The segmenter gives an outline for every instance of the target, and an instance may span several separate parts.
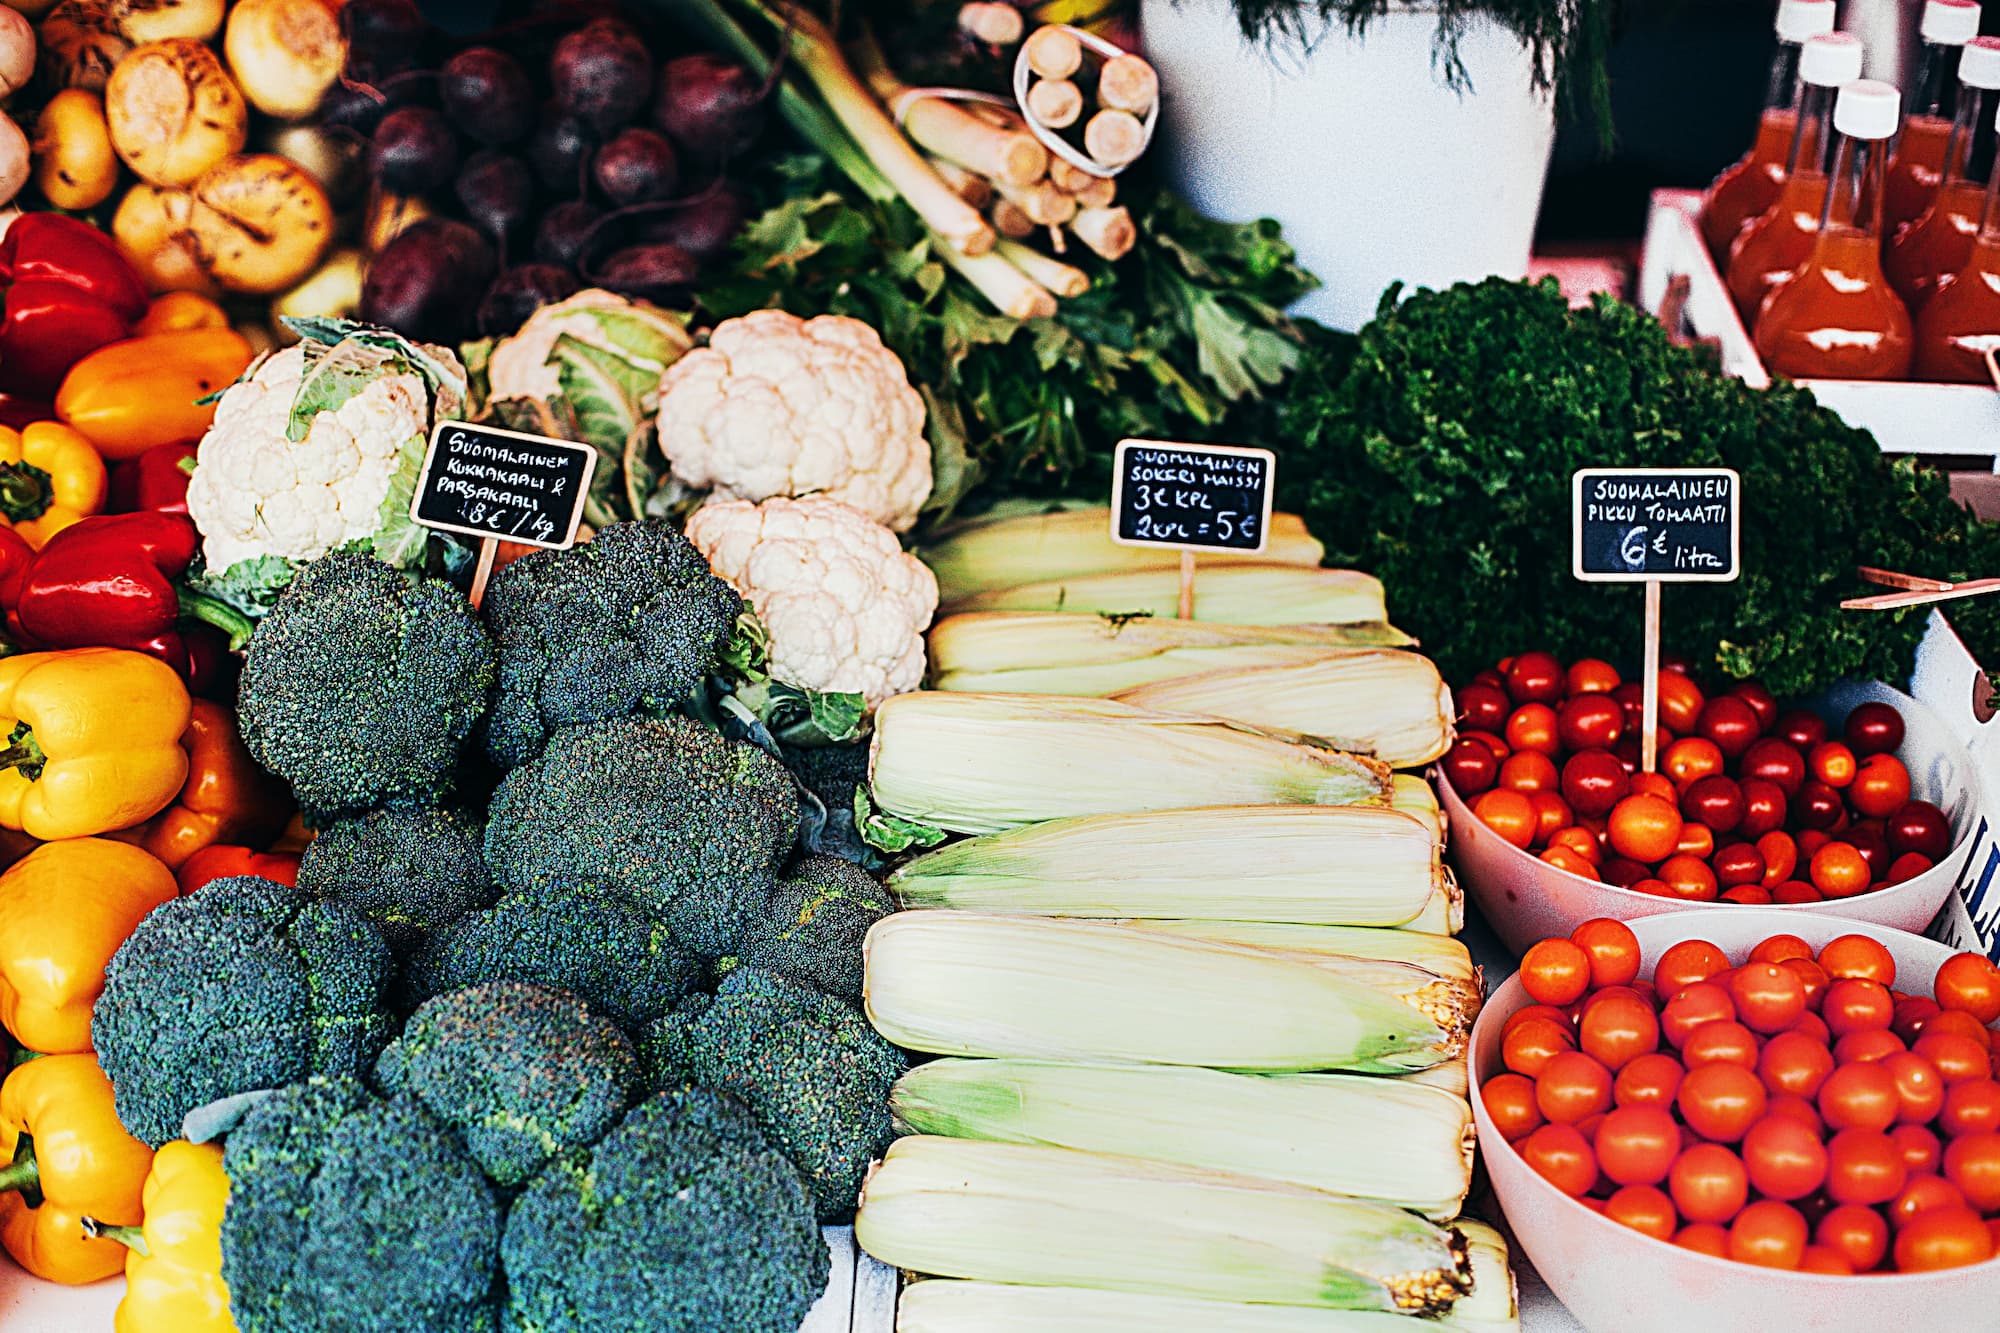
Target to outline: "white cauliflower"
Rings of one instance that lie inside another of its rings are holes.
[[[385,331],[338,321],[317,321],[319,335],[268,357],[221,396],[213,423],[201,442],[188,493],[189,514],[203,535],[206,564],[211,576],[266,556],[294,564],[309,561],[343,544],[365,541],[388,562],[408,566],[423,554],[424,534],[406,513],[433,421],[462,414],[466,374],[452,351],[442,347],[418,347]]]
[[[899,360],[867,323],[839,315],[803,319],[782,311],[763,310],[719,324],[706,347],[686,354],[662,376],[658,422],[659,443],[677,478],[694,489],[712,489],[720,496],[751,501],[816,494],[840,500],[899,533],[912,528],[933,484],[930,451],[923,434],[925,407]]]
[[[517,333],[496,343],[487,366],[490,399],[553,399],[566,392],[564,371],[573,370],[570,352],[558,344],[566,336],[587,353],[596,352],[617,368],[627,367],[647,380],[645,398],[651,399],[661,372],[693,346],[679,318],[651,305],[593,287],[533,313]]]
[[[770,637],[770,672],[776,680],[805,690],[862,695],[870,709],[888,697],[919,687],[925,670],[925,633],[938,604],[935,576],[920,560],[904,551],[893,533],[852,506],[821,495],[798,499],[774,498],[755,505],[739,500],[711,499],[689,518],[685,534],[709,561],[714,573],[730,583],[752,605]]]

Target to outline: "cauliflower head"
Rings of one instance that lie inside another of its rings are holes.
[[[822,495],[798,499],[774,498],[755,505],[743,500],[711,499],[689,518],[685,532],[714,570],[750,602],[769,635],[771,675],[779,681],[808,691],[862,695],[869,707],[921,685],[925,667],[925,633],[938,604],[938,587],[929,567],[903,550],[894,533],[852,506]]]
[[[366,542],[373,554],[394,565],[411,566],[424,552],[424,531],[409,520],[408,509],[433,422],[463,414],[466,372],[449,348],[410,344],[390,333],[340,321],[319,321],[331,342],[312,338],[267,357],[221,396],[212,425],[201,441],[188,493],[189,514],[202,534],[207,567],[213,574],[265,556],[301,565],[349,543]]]
[[[656,394],[659,375],[693,346],[679,318],[650,304],[593,287],[535,312],[515,334],[496,343],[487,365],[489,399],[553,399],[573,389],[615,391],[619,385],[606,379],[644,379],[648,401]],[[599,373],[578,380],[578,372],[595,368]]]
[[[897,356],[884,346],[875,328],[846,316],[821,316],[806,320],[779,310],[762,310],[718,324],[707,347],[691,352],[668,368],[661,380],[658,425],[659,444],[677,479],[696,489],[711,489],[722,497],[747,500],[820,495],[844,502],[897,533],[911,529],[932,487],[931,455],[924,433],[925,408]]]

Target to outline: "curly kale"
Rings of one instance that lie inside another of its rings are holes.
[[[743,609],[742,599],[675,527],[660,520],[617,523],[567,551],[537,551],[508,565],[493,577],[481,611],[498,645],[498,690],[485,737],[491,759],[511,769],[538,754],[552,732],[564,727],[642,713],[663,714],[682,704],[710,671]]]
[[[670,1010],[701,978],[701,961],[676,944],[668,927],[612,891],[574,883],[540,891],[510,895],[436,933],[409,966],[404,983],[417,998],[426,998],[483,982],[506,979],[533,982],[574,993],[631,1034]]]
[[[486,859],[497,880],[511,892],[539,892],[578,881],[613,889],[666,922],[681,946],[710,959],[733,949],[748,917],[775,887],[778,870],[798,834],[799,802],[789,774],[778,762],[751,745],[733,742],[701,723],[679,716],[658,719],[633,717],[557,731],[540,757],[516,769],[500,783],[491,802],[486,837]]]
[[[427,1001],[412,1015],[401,1036],[385,1049],[375,1068],[375,1083],[386,1095],[410,1094],[461,1135],[475,1160],[493,1183],[509,1189],[527,1182],[555,1153],[592,1144],[623,1117],[638,1086],[638,1063],[631,1043],[618,1028],[574,995],[527,982],[497,981],[448,993]]]
[[[366,555],[337,551],[307,565],[258,627],[245,654],[238,711],[246,746],[260,764],[292,783],[302,807],[322,818],[397,801],[430,802],[450,786],[465,743],[484,713],[494,672],[494,647],[462,593],[441,580],[405,575]]]
[[[178,1136],[188,1111],[233,1094],[282,1086],[313,1075],[355,1075],[366,1071],[392,1032],[386,997],[393,978],[392,954],[374,925],[349,907],[313,901],[304,891],[259,877],[220,878],[151,912],[112,957],[93,1017],[93,1045],[114,1087],[119,1118],[134,1136],[156,1147]]]
[[[282,1089],[259,1102],[228,1136],[223,1152],[230,1193],[220,1232],[222,1272],[235,1325],[243,1333],[491,1333],[498,1325],[493,1297],[502,1213],[494,1192],[452,1130],[412,1098],[380,1099],[354,1078],[314,1079]]]
[[[870,1163],[894,1137],[887,1102],[890,1087],[906,1068],[904,1054],[877,1033],[857,1009],[793,980],[747,968],[729,976],[714,995],[694,995],[649,1030],[639,1048],[649,1080],[658,1088],[690,1085],[721,1090],[741,1099],[810,1182],[818,1218],[831,1221],[851,1213]]]
[[[497,894],[482,857],[483,828],[475,818],[447,809],[388,807],[334,822],[320,830],[301,856],[298,885],[313,896],[347,905],[373,921],[399,955],[414,951],[437,930],[491,903]]]
[[[642,1103],[594,1147],[559,1156],[521,1194],[510,1211],[500,1251],[508,1292],[507,1327],[537,1333],[794,1333],[828,1283],[830,1260],[801,1177],[738,1102],[720,1093],[692,1090],[658,1095]]]
[[[885,888],[861,867],[837,857],[816,855],[801,858],[766,901],[761,912],[751,919],[739,944],[736,961],[796,980],[834,996],[859,1004],[863,991],[862,944],[873,922],[897,909]]]

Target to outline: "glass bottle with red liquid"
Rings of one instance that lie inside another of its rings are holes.
[[[1893,239],[1899,228],[1921,216],[1940,184],[1953,119],[1955,86],[1961,48],[1978,34],[1982,10],[1977,0],[1927,0],[1919,27],[1923,45],[1909,114],[1904,121],[1889,162],[1884,207],[1885,235]]]
[[[1771,208],[1744,227],[1731,248],[1726,274],[1728,289],[1747,330],[1753,328],[1757,313],[1771,290],[1786,281],[1809,258],[1824,209],[1834,138],[1830,128],[1837,89],[1861,77],[1863,45],[1855,35],[1835,32],[1816,36],[1805,43],[1800,60],[1801,93],[1794,134],[1780,195]]]
[[[1833,124],[1838,137],[1825,208],[1810,257],[1792,279],[1772,292],[1760,312],[1754,342],[1767,370],[1794,379],[1901,379],[1907,376],[1914,356],[1910,315],[1881,269],[1881,216],[1887,151],[1900,117],[1900,95],[1892,85],[1863,79],[1844,86],[1836,99]]]
[[[1704,196],[1700,225],[1704,239],[1718,266],[1726,261],[1733,241],[1746,223],[1763,213],[1776,201],[1794,133],[1801,86],[1799,72],[1802,47],[1810,38],[1833,31],[1836,12],[1835,0],[1780,0],[1776,23],[1778,46],[1771,67],[1764,108],[1750,153],[1718,175]]]
[[[1893,237],[1884,256],[1884,271],[1912,312],[1919,311],[1941,278],[1960,271],[1968,260],[1980,226],[1986,183],[1994,157],[1995,137],[1992,115],[2000,85],[2000,37],[1979,37],[1966,44],[1961,60],[1956,112],[1948,141],[1941,182],[1924,214]]]
[[[1983,202],[1981,225],[1968,262],[1959,272],[1942,279],[1917,318],[1915,376],[1921,380],[1984,384],[1992,382],[1985,358],[1989,351],[2000,355],[2000,168],[1992,171]]]

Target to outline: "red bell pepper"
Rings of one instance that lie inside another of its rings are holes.
[[[108,513],[159,512],[184,514],[188,512],[186,496],[190,480],[189,465],[197,454],[198,446],[193,441],[158,445],[132,458],[117,463],[111,468]]]
[[[175,875],[181,896],[190,895],[214,879],[239,876],[257,876],[287,885],[295,885],[301,859],[299,855],[286,853],[263,853],[241,845],[214,844],[193,853]]]
[[[0,309],[0,390],[40,397],[51,395],[69,369],[85,355],[108,343],[128,337],[148,306],[147,290],[109,235],[79,220],[56,213],[33,212],[15,218],[0,241],[0,283],[7,287]]]

